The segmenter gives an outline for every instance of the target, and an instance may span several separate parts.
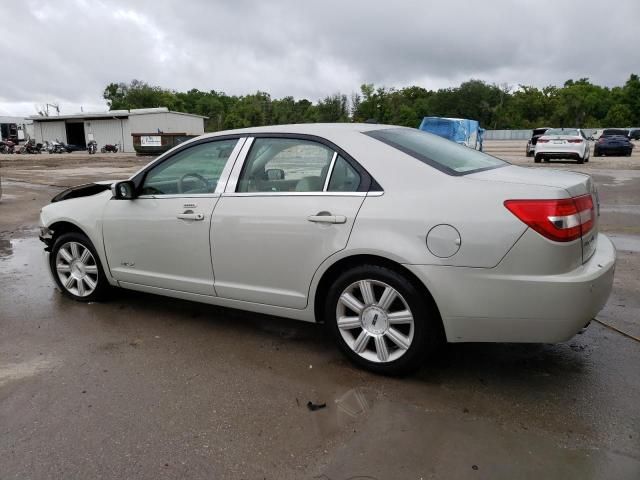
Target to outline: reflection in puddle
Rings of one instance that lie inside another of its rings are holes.
[[[366,419],[370,411],[373,407],[376,401],[377,395],[375,391],[363,388],[353,388],[335,397],[334,401],[327,404],[328,408],[314,412],[314,420],[319,434],[323,436],[331,436]]]
[[[3,258],[11,256],[13,253],[13,249],[12,244],[10,240],[2,239],[0,239],[0,259]]]

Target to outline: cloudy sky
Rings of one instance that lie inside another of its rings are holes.
[[[14,22],[4,22],[0,32],[0,115],[34,115],[36,104],[59,102],[63,113],[107,109],[101,97],[107,83],[139,79],[155,85],[181,90],[193,88],[241,94],[264,90],[276,97],[291,95],[315,100],[338,91],[349,95],[363,83],[400,87],[415,84],[431,89],[453,86],[472,77],[498,83],[538,85],[561,84],[568,78],[590,77],[594,82],[611,86],[623,84],[631,72],[640,73],[640,0],[617,0],[612,3],[602,0],[418,0],[368,1],[334,0],[225,0],[55,0],[29,0],[12,4]]]

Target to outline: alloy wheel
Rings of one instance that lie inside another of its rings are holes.
[[[351,284],[342,293],[339,298],[336,310],[337,325],[342,338],[352,351],[368,361],[380,363],[395,361],[404,355],[412,345],[414,334],[414,317],[404,297],[394,288],[383,282],[370,279],[365,279]]]
[[[55,268],[59,279],[64,288],[73,295],[80,297],[85,297],[91,295],[96,289],[98,282],[98,267],[95,259],[89,248],[78,242],[71,241],[64,244],[58,249]]]

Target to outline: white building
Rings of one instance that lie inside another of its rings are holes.
[[[170,111],[165,107],[160,108],[122,110],[94,113],[85,113],[44,117],[40,116],[33,116],[29,117],[33,122],[33,134],[37,142],[52,141],[56,140],[70,144],[86,147],[87,142],[92,139],[96,140],[99,149],[106,144],[119,144],[122,152],[134,152],[132,134],[139,133],[181,133],[187,135],[200,135],[204,133],[204,121],[207,117],[192,114]]]

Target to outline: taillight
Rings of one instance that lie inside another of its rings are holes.
[[[537,143],[547,143],[550,141],[547,139],[539,139],[538,138]]]
[[[571,143],[581,143],[584,141],[581,139],[569,139],[568,142]]]
[[[593,227],[595,214],[593,200],[589,194],[568,199],[548,200],[508,200],[504,202],[505,207],[531,228],[550,240],[561,242],[569,242],[577,239],[589,232]]]

